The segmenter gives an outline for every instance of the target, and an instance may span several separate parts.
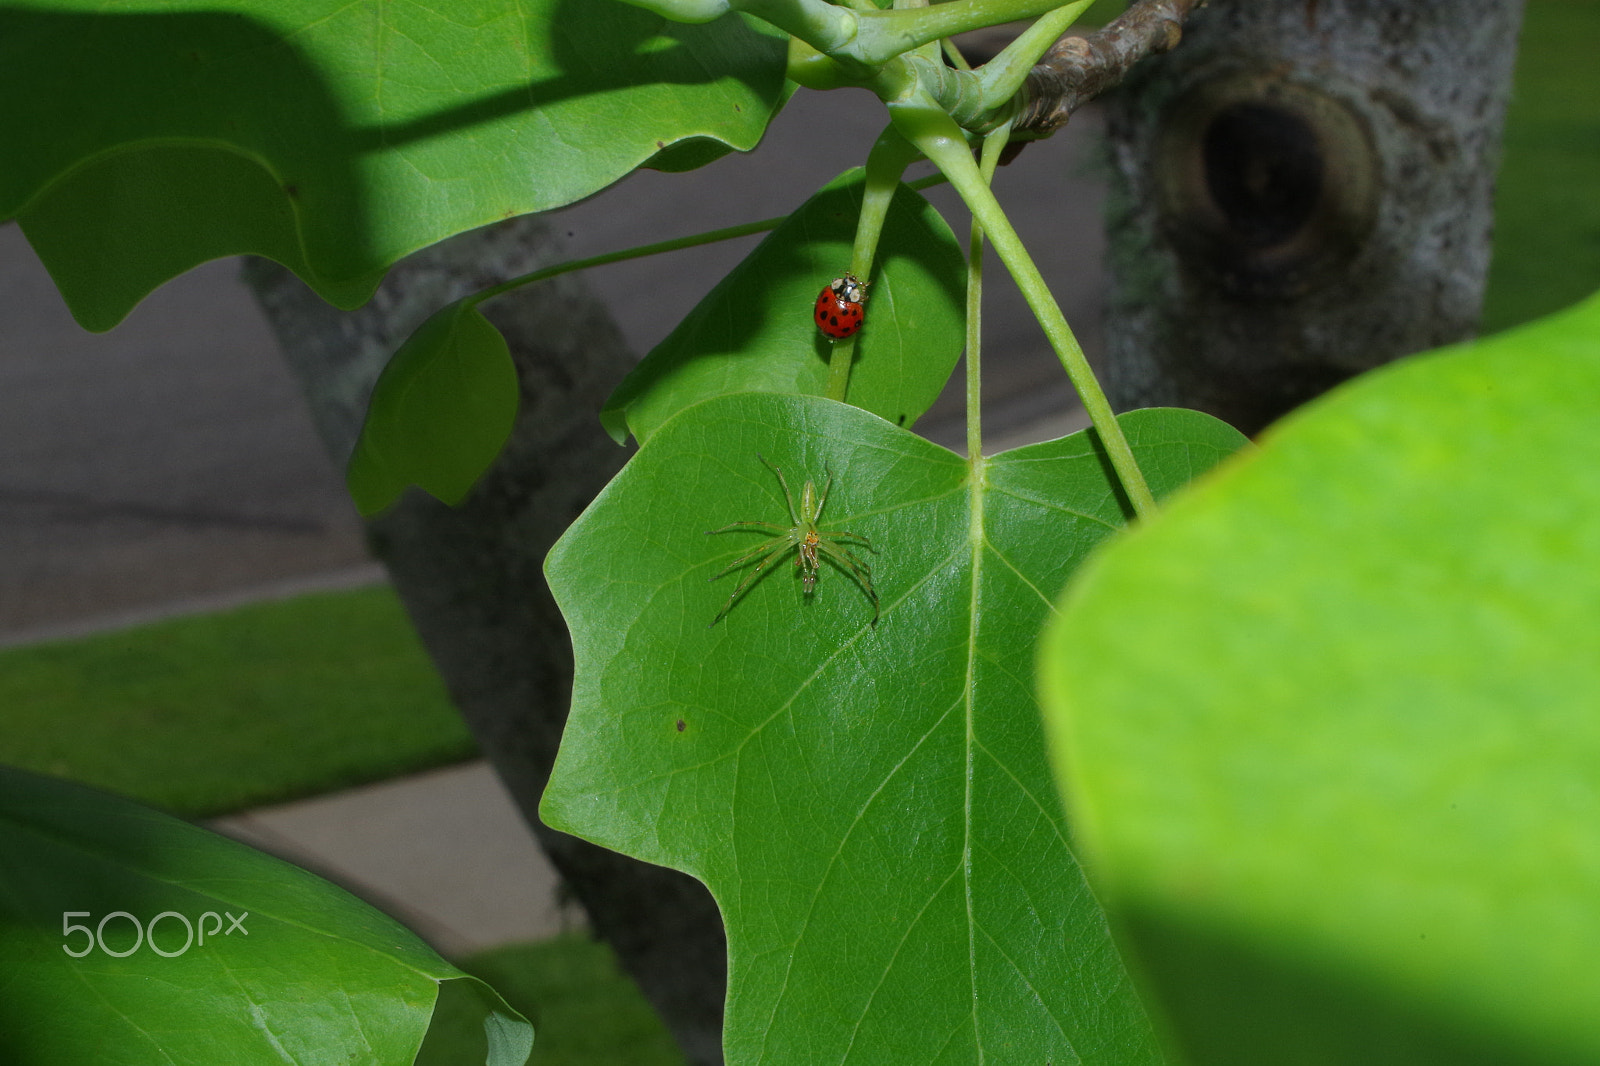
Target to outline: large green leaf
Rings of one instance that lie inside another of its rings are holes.
[[[11,1066],[215,1066],[220,1063],[383,1064],[411,1066],[438,1002],[454,1015],[473,1014],[484,1040],[479,1060],[491,1066],[522,1066],[532,1046],[532,1028],[484,985],[447,964],[400,925],[323,880],[227,839],[120,799],[56,779],[0,767],[0,1060]]]
[[[620,443],[631,432],[642,442],[677,411],[713,396],[752,391],[824,395],[832,346],[813,324],[813,307],[822,288],[848,268],[862,197],[864,171],[857,167],[840,175],[793,213],[712,290],[619,386],[602,411],[602,422]],[[945,385],[963,348],[965,261],[961,245],[937,211],[920,194],[902,185],[896,190],[885,219],[869,290],[867,320],[857,338],[849,394],[850,402],[907,429],[926,411]]]
[[[426,320],[391,358],[375,386],[363,427],[347,470],[347,484],[361,514],[370,516],[392,505],[408,485],[417,485],[447,504],[458,504],[502,449],[511,432],[518,407],[519,387],[515,366],[503,336],[473,305],[457,300]]]
[[[1043,677],[1064,782],[1113,915],[1122,913],[1194,1063],[1594,1064],[1600,1055],[1600,567],[1600,297],[1559,317],[1478,343],[1408,360],[1338,391],[1270,432],[1262,448],[1109,549],[1083,572],[1049,637]]]
[[[680,167],[712,157],[708,145],[753,148],[785,93],[783,39],[736,15],[696,27],[673,23],[617,0],[488,0],[468,6],[305,0],[42,0],[0,8],[0,218],[17,217],[82,324],[107,329],[154,287],[202,260],[249,251],[282,261],[332,302],[349,308],[368,298],[384,271],[402,256],[466,229],[575,201],[661,154],[663,166]]]
[[[718,901],[728,930],[730,974],[725,1044],[729,1063],[1146,1063],[1156,1061],[1152,1037],[1096,905],[1077,870],[1048,771],[1031,684],[1032,648],[1054,592],[1084,553],[1125,521],[1104,460],[1085,433],[984,460],[975,479],[965,459],[854,407],[810,397],[744,393],[688,408],[659,429],[550,553],[546,571],[573,634],[577,667],[572,712],[541,812],[549,824],[704,880]],[[758,455],[782,468],[795,494],[833,474],[821,525],[867,535],[882,621],[847,573],[826,569],[808,603],[790,565],[757,581],[719,624],[709,626],[739,576],[707,580],[757,541],[752,533],[705,534],[736,520],[787,521],[780,484]],[[1172,489],[1240,443],[1232,429],[1195,412],[1147,411],[1124,416],[1124,425],[1155,487]]]

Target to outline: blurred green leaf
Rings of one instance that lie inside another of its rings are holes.
[[[354,1062],[411,1066],[439,999],[475,1016],[482,1039],[478,1058],[488,1066],[522,1066],[531,1050],[532,1029],[485,985],[448,965],[397,922],[306,872],[204,830],[85,787],[0,766],[0,1060],[11,1066],[61,1066],[65,1064],[193,1066],[291,1062],[335,1066]]]
[[[1513,326],[1567,307],[1600,286],[1600,198],[1593,194],[1600,185],[1600,110],[1594,90],[1594,44],[1600,40],[1600,4],[1590,0],[1529,0],[1523,11],[1512,90],[1507,105],[1499,169],[1495,181],[1493,251],[1480,328],[1486,331]]]
[[[472,304],[460,300],[435,313],[419,327],[390,360],[376,384],[361,433],[347,470],[347,484],[361,514],[371,516],[393,504],[407,486],[415,484],[447,504],[459,504],[508,440],[517,413],[519,390],[516,370],[503,336]]]
[[[1600,420],[1600,297],[1560,316],[1479,342],[1405,360],[1336,391],[1269,431],[1263,445],[1090,562],[1046,640],[1043,689],[1061,774],[1102,895],[1128,931],[1193,1063],[1484,1063],[1548,1066],[1600,1062],[1600,906]]]
[[[283,262],[332,303],[351,308],[367,299],[388,267],[409,253],[469,228],[574,202],[654,159],[680,167],[714,158],[719,146],[750,150],[786,95],[784,40],[762,24],[732,16],[705,25],[678,25],[617,0],[486,0],[467,9],[410,4],[348,4],[333,0],[193,0],[157,5],[99,0],[53,0],[0,9],[0,132],[0,221],[17,217],[82,325],[107,330],[158,284],[209,258],[250,251]]]
[[[570,721],[540,813],[550,825],[704,880],[720,905],[729,937],[728,1063],[1145,1063],[1158,1061],[1147,1022],[1074,859],[1048,770],[1030,681],[1034,643],[1054,594],[1078,560],[1125,520],[1103,456],[1085,433],[983,460],[976,482],[965,459],[857,408],[812,397],[741,393],[687,408],[655,433],[550,553],[546,571],[573,635],[577,670]],[[826,566],[808,602],[787,560],[768,571],[715,627],[709,626],[740,575],[707,580],[760,540],[752,533],[705,534],[736,520],[788,521],[780,484],[758,455],[782,468],[793,492],[832,476],[821,525],[867,535],[882,621],[848,574]],[[1195,411],[1135,411],[1122,421],[1154,487],[1170,490],[1240,445],[1238,433]]]
[[[620,443],[631,432],[642,442],[678,410],[714,396],[749,391],[813,395],[825,394],[832,346],[816,329],[812,313],[819,291],[848,268],[863,189],[863,171],[857,167],[836,178],[792,214],[708,294],[620,385],[602,411],[602,422]],[[927,410],[945,385],[963,348],[965,264],[962,247],[939,214],[920,194],[902,185],[890,203],[870,284],[866,323],[857,337],[848,401],[907,429]]]

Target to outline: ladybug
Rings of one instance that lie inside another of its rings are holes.
[[[814,316],[817,327],[831,341],[851,337],[859,330],[864,320],[865,284],[852,274],[847,272],[822,289],[815,303]]]

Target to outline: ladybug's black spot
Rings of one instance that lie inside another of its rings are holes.
[[[835,327],[839,326],[839,319],[837,315],[830,315],[830,324]]]

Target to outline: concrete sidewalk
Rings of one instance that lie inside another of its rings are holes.
[[[560,901],[559,880],[491,768],[482,760],[327,796],[213,820],[208,827],[326,877],[397,918],[447,956],[454,957],[506,943],[542,939],[585,925],[581,907]]]

